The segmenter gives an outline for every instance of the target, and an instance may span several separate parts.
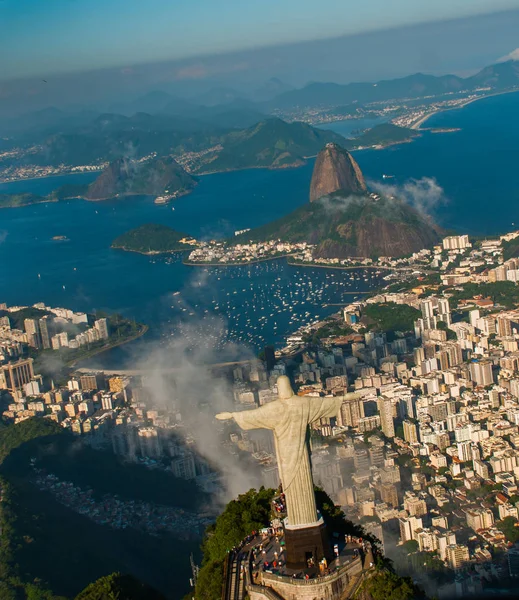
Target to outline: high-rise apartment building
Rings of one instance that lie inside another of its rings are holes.
[[[492,362],[488,360],[483,360],[479,361],[470,363],[470,369],[471,379],[478,385],[483,386],[487,386],[493,384]]]
[[[23,386],[35,378],[33,367],[33,361],[32,357],[27,359],[21,359],[15,362],[11,362],[4,365],[0,366],[0,389],[6,389],[14,391],[23,389]]]
[[[51,349],[51,334],[49,330],[51,324],[51,320],[47,317],[43,317],[38,321],[39,326],[41,343],[41,347],[44,349]]]
[[[97,331],[98,331],[100,339],[108,339],[109,337],[109,331],[108,322],[106,318],[102,318],[95,321],[94,326]]]
[[[413,444],[418,442],[418,429],[416,424],[407,420],[403,422],[404,439],[409,443]]]
[[[458,236],[448,236],[442,240],[443,250],[464,250],[471,247],[468,235],[460,235]]]
[[[27,335],[27,339],[29,346],[38,349],[42,349],[42,344],[39,323],[37,319],[24,319],[24,328]]]
[[[455,570],[460,568],[469,561],[469,552],[467,546],[460,544],[451,544],[446,547],[446,558],[447,562],[451,568]]]
[[[395,434],[393,414],[393,405],[392,400],[388,398],[380,397],[377,401],[378,409],[380,414],[381,426],[383,432],[386,437],[390,438],[394,438]]]

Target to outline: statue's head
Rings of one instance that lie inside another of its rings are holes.
[[[294,394],[293,390],[292,390],[289,378],[286,376],[280,376],[277,380],[278,395],[279,399],[284,400],[291,398]]]

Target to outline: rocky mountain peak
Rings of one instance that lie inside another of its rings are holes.
[[[367,190],[363,175],[356,161],[349,152],[337,144],[328,142],[318,155],[314,167],[310,188],[310,201],[312,202],[323,196],[327,195],[340,190],[349,193],[357,194],[366,192]]]

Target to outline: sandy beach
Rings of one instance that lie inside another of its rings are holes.
[[[519,92],[519,89],[514,89],[512,90],[507,90],[493,93],[473,98],[469,98],[465,101],[456,106],[443,109],[438,109],[432,110],[426,114],[417,121],[410,126],[410,129],[416,130],[420,130],[423,124],[430,118],[434,115],[438,113],[447,111],[452,110],[460,109],[473,103],[481,100],[495,96],[512,93]]]

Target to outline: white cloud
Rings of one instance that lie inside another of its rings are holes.
[[[426,177],[419,179],[411,179],[400,185],[390,185],[377,182],[369,182],[370,187],[382,194],[388,196],[393,196],[404,200],[423,215],[432,216],[438,208],[447,203],[447,199],[443,189],[434,178]]]
[[[498,63],[503,62],[505,62],[511,60],[515,61],[519,61],[519,48],[517,48],[508,54],[502,57],[497,61]]]

